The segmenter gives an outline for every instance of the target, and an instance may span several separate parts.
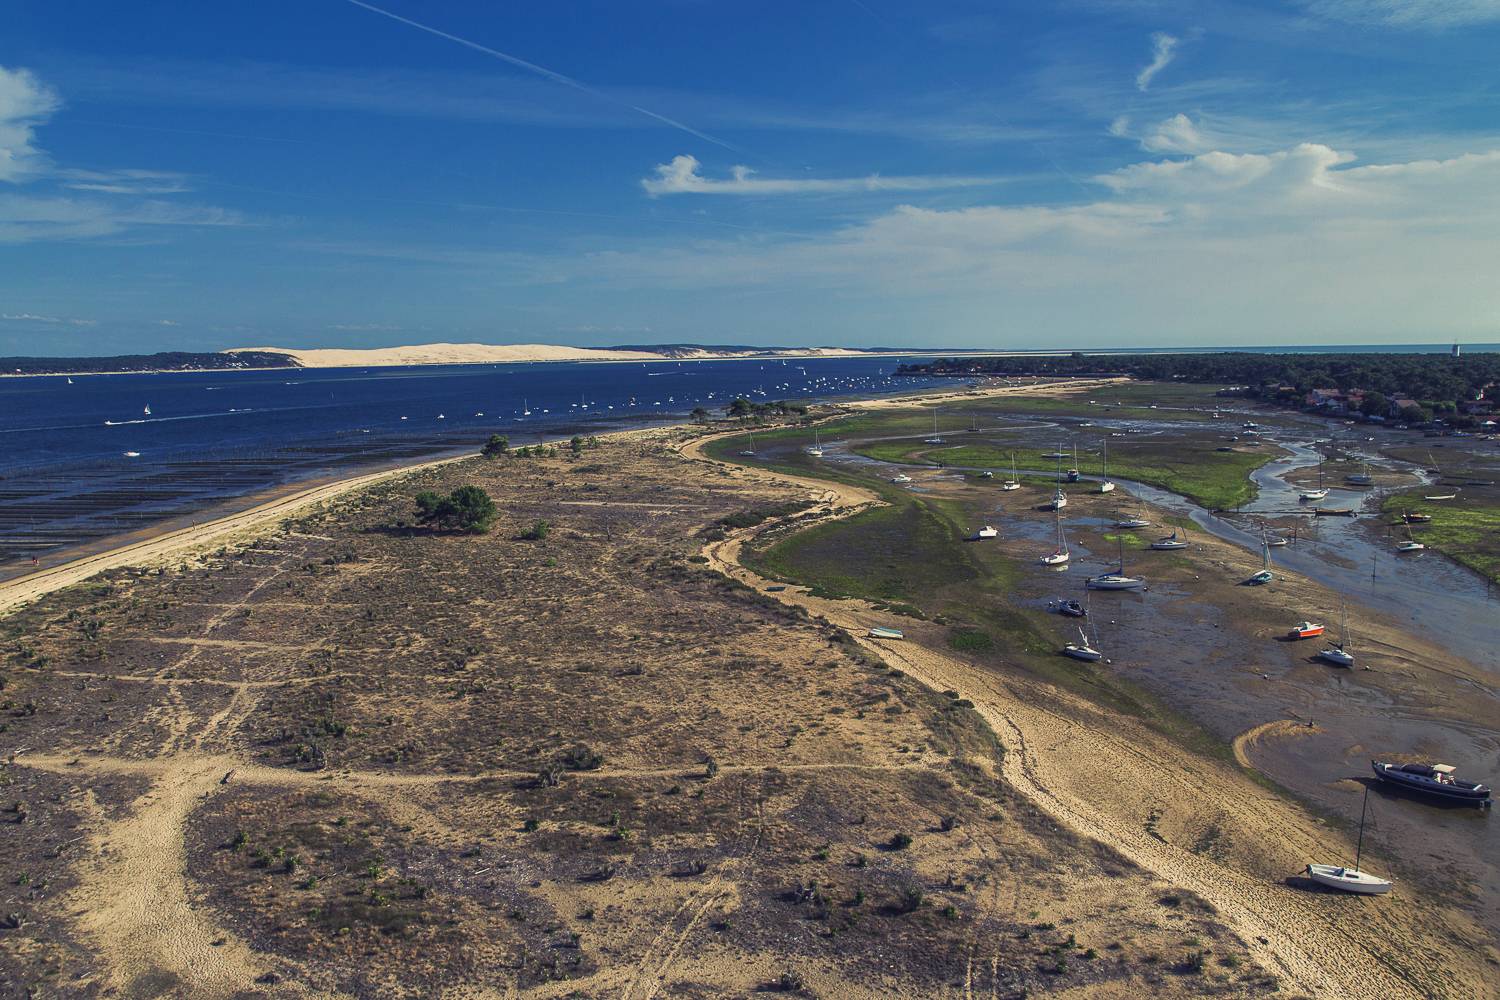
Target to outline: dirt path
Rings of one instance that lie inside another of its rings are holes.
[[[909,642],[876,641],[864,635],[874,624],[902,628],[904,621],[859,601],[814,599],[804,588],[789,587],[771,595],[851,631],[861,643],[935,691],[952,690],[971,700],[1004,744],[1003,775],[1016,790],[1059,823],[1088,838],[1102,842],[1146,870],[1207,900],[1263,967],[1281,977],[1286,985],[1319,997],[1373,1000],[1494,995],[1481,957],[1449,947],[1450,939],[1465,936],[1447,912],[1407,892],[1374,901],[1308,890],[1287,881],[1309,861],[1343,855],[1342,838],[1227,765],[1190,754],[1133,719],[1105,712],[1069,693],[1031,680],[1021,686],[961,659]],[[743,476],[767,482],[790,482],[815,493],[822,503],[807,513],[851,514],[875,498],[855,487],[735,466]],[[704,547],[711,567],[763,592],[770,583],[740,563],[741,546],[766,524]],[[685,458],[701,457],[702,439],[681,449]],[[1223,850],[1199,849],[1205,829]]]

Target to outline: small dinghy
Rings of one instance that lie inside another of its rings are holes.
[[[1355,512],[1351,509],[1347,508],[1324,508],[1320,507],[1314,509],[1314,515],[1321,517],[1331,516],[1350,517],[1355,516]]]
[[[1426,548],[1425,544],[1410,539],[1397,544],[1396,549],[1397,553],[1408,553],[1422,551]]]
[[[874,638],[896,640],[904,639],[904,634],[901,630],[884,627],[873,627],[869,629],[868,636]]]
[[[1428,501],[1444,501],[1456,499],[1457,493],[1449,493],[1449,494],[1425,496],[1424,499]]]
[[[1407,524],[1420,523],[1428,523],[1432,521],[1432,516],[1428,514],[1412,512],[1408,512],[1403,514],[1402,520]]]
[[[1087,617],[1087,608],[1077,600],[1069,599],[1059,599],[1049,603],[1048,609],[1065,616],[1079,618]]]
[[[1392,884],[1389,880],[1383,879],[1361,870],[1363,832],[1368,804],[1369,790],[1367,785],[1362,805],[1359,835],[1356,852],[1356,864],[1352,867],[1338,866],[1313,863],[1306,866],[1305,872],[1312,881],[1329,888],[1362,895],[1381,895],[1391,890]]]

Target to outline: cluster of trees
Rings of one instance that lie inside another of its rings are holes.
[[[471,484],[456,489],[446,496],[434,491],[423,491],[414,498],[417,522],[421,525],[435,529],[479,533],[488,532],[497,515],[497,509],[491,497],[481,488]]]
[[[555,457],[558,453],[558,448],[541,444],[511,449],[508,437],[494,433],[481,448],[481,455],[487,458],[514,457]],[[598,436],[585,437],[576,434],[569,442],[568,447],[569,453],[576,458],[586,450],[599,447],[600,443]]]
[[[254,351],[235,352],[161,352],[152,354],[62,358],[34,357],[0,357],[0,371],[9,374],[72,374],[106,372],[135,372],[286,368],[299,367],[298,362],[291,356],[274,352]]]
[[[1391,397],[1405,397],[1420,401],[1438,415],[1455,412],[1458,402],[1481,397],[1500,400],[1500,353],[1479,353],[1455,357],[1445,354],[1303,354],[1223,353],[1141,355],[1087,355],[1077,352],[1068,356],[1041,357],[1037,356],[934,360],[927,363],[903,365],[897,373],[915,375],[1127,375],[1146,380],[1176,380],[1244,385],[1248,395],[1300,404],[1302,395],[1315,388],[1360,389],[1367,393],[1363,411],[1372,415],[1385,415]]]
[[[728,416],[739,419],[750,417],[762,418],[771,417],[782,417],[794,415],[805,415],[808,411],[808,406],[784,401],[755,402],[740,396],[724,407]]]

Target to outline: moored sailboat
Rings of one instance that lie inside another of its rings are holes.
[[[1101,465],[1101,480],[1098,491],[1102,494],[1113,492],[1116,488],[1116,484],[1108,479],[1107,472],[1107,439],[1102,442]]]
[[[1102,574],[1086,579],[1086,589],[1105,590],[1132,590],[1144,588],[1146,582],[1145,578],[1128,576],[1125,572],[1125,563],[1123,545],[1123,536],[1118,539],[1119,549],[1119,566],[1116,572]]]
[[[1057,545],[1053,552],[1040,558],[1041,563],[1050,566],[1058,566],[1066,564],[1070,559],[1070,554],[1061,520],[1059,511],[1056,516]]]
[[[1366,786],[1361,813],[1360,828],[1356,854],[1356,861],[1354,867],[1337,866],[1313,863],[1307,865],[1305,870],[1310,879],[1323,886],[1357,894],[1370,895],[1384,894],[1392,888],[1392,882],[1361,870],[1363,834],[1368,803],[1369,790]]]
[[[1352,668],[1354,661],[1354,657],[1350,649],[1350,642],[1347,621],[1347,606],[1341,608],[1341,641],[1321,651],[1318,655],[1320,659],[1337,666],[1348,668]]]
[[[1010,478],[1002,483],[1001,488],[1004,491],[1012,491],[1021,488],[1018,476],[1015,456],[1015,452],[1011,451],[1012,467]]]

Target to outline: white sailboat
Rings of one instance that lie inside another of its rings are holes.
[[[810,456],[819,458],[823,457],[824,453],[820,441],[819,433],[815,428],[815,441],[813,446],[805,449],[805,453]]]
[[[1123,546],[1123,537],[1119,537],[1119,566],[1117,572],[1102,574],[1086,579],[1086,588],[1100,590],[1131,590],[1140,589],[1145,586],[1146,580],[1140,577],[1133,577],[1126,575]]]
[[[1066,495],[1059,486],[1054,492],[1054,496],[1047,506],[1048,509],[1056,510],[1060,510],[1066,507],[1068,502]]]
[[[1098,489],[1098,493],[1105,494],[1113,492],[1116,488],[1116,484],[1108,479],[1107,472],[1107,438],[1103,442],[1101,461],[1101,481]]]
[[[1076,643],[1067,643],[1062,649],[1063,654],[1072,658],[1092,662],[1096,662],[1102,659],[1102,653],[1091,645],[1089,638],[1081,626],[1078,629],[1080,640]]]
[[[1330,491],[1324,487],[1323,462],[1321,458],[1318,467],[1318,487],[1315,489],[1299,490],[1299,501],[1307,502],[1325,499]]]
[[[1359,835],[1356,853],[1356,862],[1353,868],[1312,863],[1306,866],[1305,872],[1314,882],[1327,887],[1362,895],[1378,895],[1391,891],[1392,882],[1363,871],[1360,866],[1362,858],[1362,844],[1368,801],[1369,789],[1367,785],[1362,806]]]
[[[1341,611],[1341,642],[1321,651],[1318,657],[1334,665],[1349,668],[1354,665],[1354,657],[1350,649],[1350,642],[1347,621],[1347,608],[1345,604]]]
[[[741,450],[739,455],[746,457],[754,457],[756,454],[753,432],[752,430],[749,434],[749,444],[748,448]]]
[[[150,406],[148,402],[145,406],[143,411],[144,415],[149,416],[153,413]]]
[[[1353,485],[1362,485],[1364,486],[1373,485],[1374,481],[1373,477],[1369,473],[1369,463],[1366,461],[1361,461],[1361,472],[1346,476],[1346,481]]]
[[[1411,533],[1409,525],[1406,529],[1407,539],[1397,544],[1395,549],[1399,553],[1408,553],[1422,551],[1427,547],[1424,544],[1415,540]]]
[[[1188,543],[1185,537],[1185,531],[1181,532],[1181,538],[1179,534],[1179,529],[1174,527],[1171,535],[1162,537],[1151,543],[1150,547],[1154,550],[1168,551],[1188,548]]]
[[[1274,581],[1274,575],[1270,569],[1270,553],[1266,538],[1265,532],[1262,530],[1262,541],[1263,565],[1261,570],[1251,575],[1245,582],[1250,585],[1261,585]]]
[[[1078,468],[1077,455],[1077,446],[1075,442],[1073,448],[1072,461],[1072,465],[1068,470],[1066,474],[1066,481],[1071,483],[1080,481],[1081,474]]]
[[[1115,523],[1114,527],[1118,529],[1125,529],[1125,530],[1148,527],[1152,524],[1149,520],[1137,516],[1131,517],[1125,517],[1121,516]]]
[[[1013,450],[1011,454],[1012,462],[1012,473],[1010,478],[1002,483],[1001,489],[1004,491],[1012,491],[1021,488],[1021,484],[1019,483],[1015,456],[1015,452]]]
[[[1052,553],[1040,557],[1040,562],[1045,565],[1052,566],[1064,565],[1070,561],[1070,554],[1059,512],[1056,516],[1057,546]]]
[[[924,443],[931,444],[941,444],[945,443],[943,438],[939,435],[937,425],[937,419],[938,415],[935,407],[933,413],[933,432],[932,436],[925,440]]]

